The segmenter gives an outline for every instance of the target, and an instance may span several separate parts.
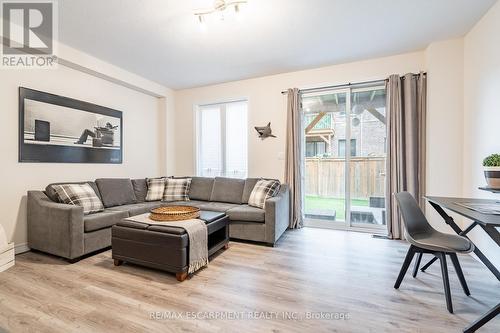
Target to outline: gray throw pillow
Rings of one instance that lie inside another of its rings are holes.
[[[102,198],[102,202],[106,208],[124,205],[137,203],[137,201],[132,184],[131,180],[127,178],[100,178],[95,181],[97,185]]]
[[[147,182],[145,178],[140,178],[142,179],[133,179],[131,180],[133,188],[138,203],[145,202],[148,190]]]

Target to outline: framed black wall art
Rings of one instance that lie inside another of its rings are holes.
[[[90,103],[22,87],[19,87],[19,162],[66,163],[105,163],[118,164],[122,163],[123,135],[123,123],[122,112]]]

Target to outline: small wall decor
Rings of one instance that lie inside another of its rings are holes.
[[[272,134],[271,124],[270,122],[266,125],[268,126],[257,127],[259,126],[254,127],[257,132],[258,132],[259,136],[262,140],[268,138],[268,137],[272,137],[276,138],[276,136]]]
[[[69,98],[21,87],[19,91],[19,162],[83,163],[122,163],[122,112],[105,107]]]

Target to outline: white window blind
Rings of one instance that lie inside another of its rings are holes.
[[[198,106],[197,117],[197,175],[202,176],[210,177],[221,176],[235,178],[245,178],[247,174],[247,111],[248,105],[247,101],[237,101],[233,102]]]

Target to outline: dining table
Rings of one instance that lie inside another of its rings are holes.
[[[451,227],[456,234],[467,237],[470,231],[476,228],[481,228],[500,248],[500,233],[498,229],[500,226],[500,214],[496,211],[496,207],[500,208],[500,204],[499,200],[448,197],[428,196],[424,196],[429,203],[443,219],[445,223]],[[500,299],[497,304],[463,329],[463,333],[469,333],[474,332],[486,324],[500,314]],[[478,258],[493,274],[500,282],[500,273],[498,268],[490,261],[475,243],[474,253]],[[471,222],[463,230],[446,211],[450,211],[466,218]],[[432,258],[427,264],[422,267],[422,272],[435,262],[436,258]]]

